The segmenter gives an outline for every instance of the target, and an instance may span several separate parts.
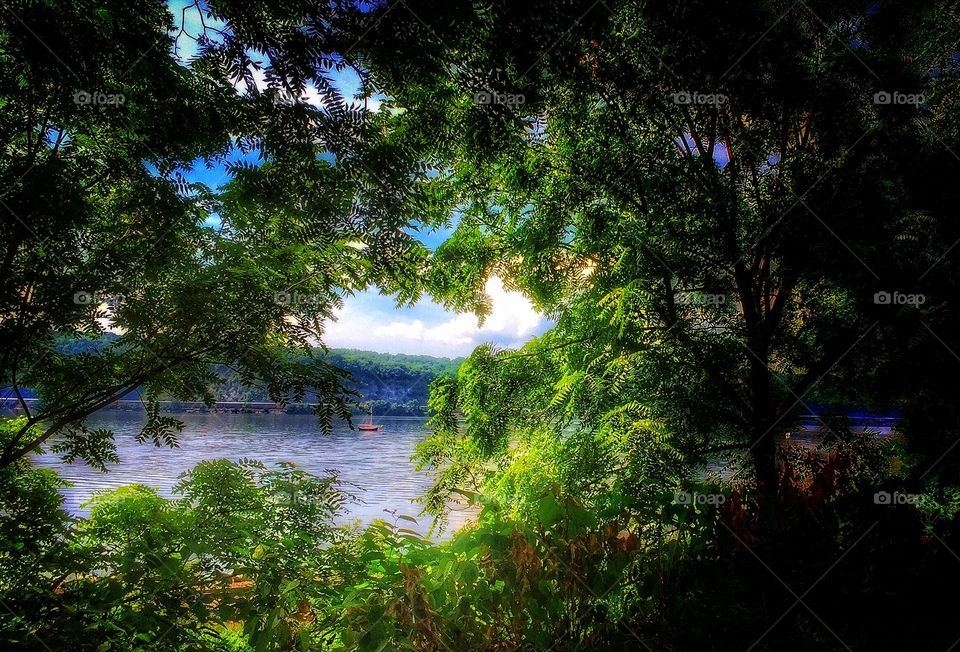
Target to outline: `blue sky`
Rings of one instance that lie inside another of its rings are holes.
[[[406,353],[453,357],[467,355],[479,344],[489,341],[505,347],[516,347],[547,330],[553,324],[536,312],[528,300],[518,293],[505,291],[498,278],[490,278],[485,287],[492,300],[492,311],[481,327],[475,315],[453,313],[428,300],[411,307],[397,309],[393,298],[374,291],[363,292],[347,297],[336,322],[328,324],[324,340],[329,347],[352,348],[391,353]],[[186,66],[197,51],[194,39],[201,31],[200,15],[190,0],[170,0],[169,7],[174,16],[177,32],[182,25],[190,38],[182,36],[177,40],[177,53]],[[184,175],[189,181],[203,183],[214,188],[230,180],[230,175],[221,167],[207,169],[202,161],[198,161],[193,170]],[[352,96],[360,85],[352,71],[346,71],[335,78],[336,85],[346,97]],[[448,232],[420,233],[421,240],[433,249],[444,240]],[[204,17],[207,26],[224,27]],[[370,104],[375,111],[379,102]]]
[[[551,326],[550,322],[535,311],[528,300],[518,293],[505,291],[499,279],[491,278],[487,283],[487,291],[492,300],[492,311],[481,328],[474,314],[459,314],[447,311],[430,302],[422,302],[410,308],[396,309],[392,299],[372,292],[365,292],[348,298],[337,322],[330,324],[324,339],[329,346],[366,349],[390,353],[411,353],[454,357],[468,355],[478,344],[492,342],[505,347],[518,347],[535,335],[541,334]]]

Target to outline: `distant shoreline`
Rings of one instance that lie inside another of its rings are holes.
[[[312,415],[318,403],[291,403],[284,405],[272,402],[244,401],[219,401],[209,406],[201,402],[177,401],[157,401],[164,412],[175,414],[265,414]],[[428,417],[426,406],[418,406],[418,413],[410,414],[407,406],[387,408],[377,414],[377,418],[408,419],[424,419]],[[104,407],[99,411],[145,412],[145,404],[138,399],[121,399]],[[18,399],[11,397],[0,397],[0,409],[8,409],[16,413],[21,412]],[[25,398],[25,402],[32,403],[40,401],[35,398]],[[352,416],[366,416],[365,412],[358,410]],[[408,412],[404,414],[390,414],[394,410]]]

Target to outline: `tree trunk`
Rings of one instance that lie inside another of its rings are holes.
[[[776,504],[779,493],[779,485],[776,464],[776,454],[777,438],[771,430],[773,423],[771,388],[771,375],[768,365],[768,349],[758,343],[752,350],[756,357],[752,357],[750,374],[751,394],[751,419],[750,436],[751,450],[757,487],[758,501],[762,512],[767,512],[769,507]]]

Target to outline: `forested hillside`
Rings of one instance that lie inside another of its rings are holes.
[[[418,355],[388,354],[366,351],[342,349],[332,349],[319,357],[349,373],[352,380],[346,383],[346,387],[359,393],[359,400],[366,402],[371,401],[376,414],[403,416],[420,416],[425,414],[430,382],[439,376],[455,374],[462,360]],[[269,401],[264,387],[245,385],[230,369],[218,370],[226,380],[224,384],[214,388],[217,401]],[[309,392],[305,402],[316,402],[316,393]]]
[[[430,382],[442,375],[455,375],[463,360],[420,355],[389,354],[349,349],[331,349],[326,352],[315,351],[319,359],[348,373],[350,379],[344,383],[345,388],[358,394],[355,398],[365,404],[371,401],[375,414],[399,416],[425,416]],[[270,401],[265,385],[244,382],[234,370],[218,364],[214,371],[224,382],[209,386],[217,401],[240,401],[265,402]],[[83,338],[61,338],[58,349],[67,354],[74,355],[100,350],[107,343],[117,339],[113,334],[106,334],[101,338],[94,340]],[[317,403],[317,392],[311,389],[305,393],[304,403]],[[30,389],[25,389],[26,395],[32,396]]]

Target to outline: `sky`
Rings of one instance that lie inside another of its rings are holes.
[[[412,307],[396,308],[395,299],[370,290],[346,297],[344,307],[337,311],[337,321],[328,324],[323,340],[329,347],[358,349],[390,353],[420,354],[447,357],[467,356],[478,345],[489,342],[508,348],[515,348],[550,328],[552,323],[536,311],[529,300],[519,293],[505,290],[499,278],[490,277],[485,288],[492,301],[492,311],[481,326],[476,315],[453,313],[426,299]],[[177,39],[177,54],[185,65],[197,52],[195,38],[201,31],[200,15],[191,0],[170,0],[169,5],[176,24],[175,34],[182,27],[191,38],[182,36]],[[199,160],[192,171],[183,175],[189,180],[216,187],[230,180],[230,175],[221,167],[208,170]],[[359,83],[352,71],[346,70],[335,81],[343,94],[348,97],[357,91]],[[432,249],[438,246],[449,233],[439,231],[423,235],[423,243]],[[316,100],[315,91],[308,90],[307,101]],[[205,18],[206,25],[217,27],[223,26]],[[368,104],[372,110],[377,110],[379,103],[375,101]],[[254,75],[261,82],[263,75],[255,70]]]
[[[338,320],[328,326],[324,340],[330,346],[341,348],[356,348],[391,353],[404,353],[454,357],[468,355],[479,343],[492,342],[502,347],[515,348],[547,330],[552,324],[535,310],[528,300],[520,293],[505,290],[500,279],[491,276],[486,285],[486,290],[492,301],[492,311],[480,327],[477,317],[471,313],[459,314],[443,310],[439,305],[424,301],[411,308],[396,309],[391,298],[367,292],[348,298]]]

